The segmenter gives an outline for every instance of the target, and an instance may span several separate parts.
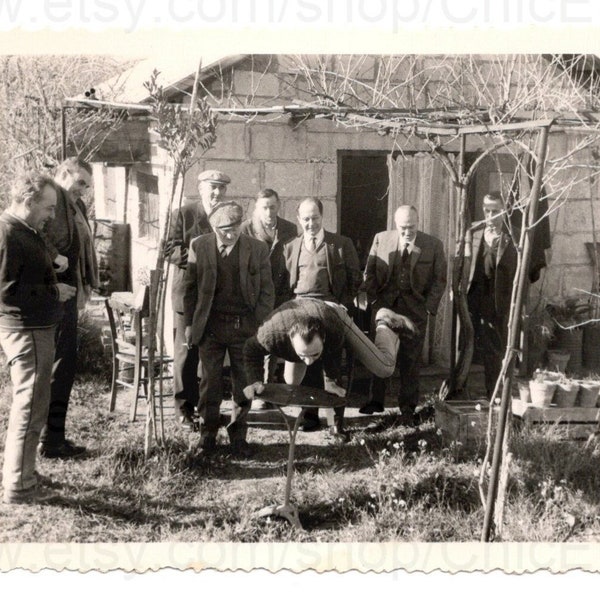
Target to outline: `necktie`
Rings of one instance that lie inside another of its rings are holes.
[[[402,256],[401,257],[403,262],[404,262],[408,259],[409,255],[408,249],[409,243],[405,244],[404,248],[402,252]]]
[[[312,246],[311,246],[313,251],[316,251],[317,246],[316,237],[312,237]]]
[[[220,247],[219,249],[221,257],[223,257],[223,258],[227,256],[227,246],[225,245],[220,245]]]

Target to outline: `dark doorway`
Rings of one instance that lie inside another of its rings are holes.
[[[361,265],[364,268],[370,247],[375,234],[387,228],[387,220],[389,177],[387,163],[387,153],[358,151],[338,151],[338,161],[339,195],[338,200],[339,220],[339,233],[352,239],[358,252]]]

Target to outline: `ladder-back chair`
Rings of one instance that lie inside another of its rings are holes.
[[[135,421],[139,398],[148,398],[149,367],[147,337],[143,327],[144,320],[148,315],[148,287],[146,286],[135,296],[129,292],[115,292],[104,301],[110,327],[113,362],[109,412],[115,410],[118,385],[134,389],[130,406],[130,420]],[[168,366],[174,359],[157,348],[154,359],[155,381],[173,379],[168,372]],[[159,369],[162,360],[162,370]],[[129,371],[130,377],[126,376]]]

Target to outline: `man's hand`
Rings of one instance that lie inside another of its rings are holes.
[[[59,296],[59,301],[64,302],[74,297],[77,292],[77,288],[63,283],[57,283],[56,286]]]
[[[264,384],[261,382],[255,382],[247,386],[243,389],[243,393],[248,400],[253,400],[256,395],[260,395],[264,390]]]
[[[61,273],[67,270],[69,265],[68,258],[62,255],[57,255],[53,262],[54,266],[55,273]]]
[[[328,382],[326,379],[324,386],[325,391],[343,398],[346,397],[346,390],[333,381],[329,380]]]

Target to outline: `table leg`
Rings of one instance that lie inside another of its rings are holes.
[[[288,455],[287,473],[284,500],[284,504],[267,507],[261,510],[258,514],[259,517],[276,516],[284,518],[288,520],[290,524],[298,529],[303,530],[299,517],[298,508],[290,502],[292,481],[294,472],[295,443],[297,432],[304,415],[305,410],[303,407],[295,421],[293,429],[289,425],[287,417],[281,408],[277,406],[287,426],[290,439],[290,443]]]

